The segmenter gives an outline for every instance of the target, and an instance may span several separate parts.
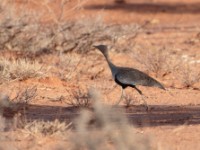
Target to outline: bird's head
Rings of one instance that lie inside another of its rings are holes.
[[[97,48],[97,49],[103,53],[104,55],[108,55],[107,49],[108,49],[106,45],[94,45],[93,47]]]

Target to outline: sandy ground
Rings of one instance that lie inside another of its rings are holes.
[[[170,47],[173,52],[178,55],[181,60],[184,54],[191,60],[200,60],[200,55],[199,50],[200,44],[199,40],[200,26],[200,2],[196,0],[189,1],[185,0],[128,0],[123,4],[116,4],[111,0],[88,0],[80,4],[81,6],[73,7],[75,2],[70,1],[66,6],[64,19],[69,20],[98,15],[102,17],[106,23],[126,24],[135,23],[143,25],[146,21],[152,22],[145,28],[146,32],[139,33],[135,41],[136,43],[144,46],[150,49],[154,47]],[[154,146],[160,150],[177,150],[200,149],[200,100],[199,83],[196,84],[195,88],[183,88],[180,82],[175,74],[165,77],[156,78],[166,86],[167,91],[163,91],[159,89],[153,88],[139,87],[147,97],[146,100],[150,109],[148,112],[141,106],[130,107],[126,109],[126,113],[131,123],[135,126],[139,133],[150,137]],[[87,55],[82,58],[84,63],[79,66],[81,68],[88,68],[76,76],[76,80],[63,81],[57,77],[48,77],[40,79],[29,79],[25,81],[14,81],[6,84],[6,90],[5,85],[1,85],[0,89],[7,92],[16,87],[23,87],[36,85],[38,89],[36,99],[32,102],[25,113],[28,119],[33,120],[53,120],[57,118],[69,121],[77,115],[77,110],[68,106],[65,102],[62,102],[62,96],[69,100],[72,92],[80,88],[84,89],[92,86],[98,88],[104,97],[104,104],[114,104],[119,95],[120,89],[118,86],[114,88],[115,84],[111,78],[111,74],[107,65],[103,57],[99,52],[93,50]],[[140,65],[133,57],[132,53],[112,51],[111,58],[115,64],[123,66],[135,67],[145,71],[144,66]],[[126,92],[136,99],[136,105],[141,104],[141,98],[137,92],[129,88]],[[45,59],[54,62],[59,58],[48,54]],[[29,7],[32,9],[40,9],[40,6],[30,2]],[[60,7],[56,5],[58,4],[53,2],[48,5],[56,10]],[[71,53],[70,56],[74,58],[80,59],[80,54]],[[99,70],[103,71],[95,78],[93,78]],[[47,13],[46,20],[50,19]],[[50,140],[50,146],[53,140]],[[120,106],[123,106],[123,101]]]

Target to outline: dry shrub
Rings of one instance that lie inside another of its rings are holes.
[[[109,149],[130,150],[145,150],[150,149],[149,143],[148,139],[140,136],[141,135],[136,134],[134,128],[128,123],[127,119],[120,110],[115,110],[114,108],[110,108],[103,105],[100,103],[101,98],[100,94],[95,90],[90,89],[90,95],[91,97],[94,101],[94,111],[92,112],[85,110],[82,111],[80,116],[76,121],[76,131],[73,137],[72,136],[73,148],[71,149],[75,149],[77,150],[81,149],[90,150],[99,150],[103,149],[105,150]]]
[[[54,65],[58,68],[60,69],[55,71],[57,72],[55,74],[61,79],[65,81],[67,81],[73,79],[75,79],[73,78],[81,72],[78,69],[78,67],[82,62],[83,64],[82,57],[80,59],[80,56],[75,56],[70,54],[66,54],[66,55],[62,53],[59,56],[59,62]]]
[[[179,69],[179,76],[180,78],[178,79],[181,79],[181,84],[182,82],[183,87],[187,88],[192,87],[197,83],[200,82],[200,70],[198,69],[199,67],[199,65],[195,64],[190,64],[187,62],[182,62],[182,64]]]
[[[154,73],[156,77],[163,77],[167,75],[172,74],[176,77],[175,78],[179,80],[183,86],[184,87],[194,87],[192,86],[200,81],[200,71],[196,68],[199,68],[198,63],[195,63],[195,60],[190,60],[187,56],[183,57],[184,59],[181,58],[181,56],[175,55],[170,52],[170,50],[164,47],[162,48],[153,48],[150,50],[146,48],[136,47],[137,51],[134,52],[133,57],[139,62],[144,65],[147,71],[147,72]],[[149,46],[152,47],[154,46]]]
[[[33,51],[33,52],[37,50],[39,45],[41,49],[46,42],[47,44],[48,38],[46,41],[45,38],[44,32],[40,32],[42,26],[40,26],[39,21],[40,16],[41,18],[41,14],[36,12],[28,11],[24,8],[20,8],[24,10],[23,13],[18,13],[15,4],[5,0],[3,4],[1,4],[2,10],[2,14],[0,24],[0,34],[1,32],[0,39],[0,48],[3,49],[18,50],[22,51],[25,50],[29,50],[29,52]]]
[[[71,53],[65,54],[61,53],[60,55],[59,53],[59,61],[58,61],[54,64],[53,64],[55,71],[53,71],[53,75],[54,74],[60,78],[61,80],[66,81],[75,81],[79,82],[82,77],[86,75],[87,76],[91,74],[93,75],[93,77],[97,75],[96,74],[100,74],[102,70],[102,69],[98,72],[95,71],[96,73],[94,76],[94,71],[93,72],[94,62],[93,64],[92,60],[90,61],[87,60],[91,58],[86,57],[88,56],[83,56],[83,54],[80,55],[75,53]],[[92,58],[94,59],[96,58]]]
[[[109,45],[114,45],[120,49],[120,51],[124,51],[126,46],[125,45],[127,44],[122,41],[127,41],[134,37],[135,35],[138,31],[139,25],[135,24],[125,25],[115,25],[117,24],[111,25],[107,25],[103,22],[103,18],[100,16],[96,16],[92,18],[88,18],[77,21],[74,27],[74,29],[72,28],[74,31],[73,33],[77,33],[75,35],[75,40],[78,41],[76,49],[80,51],[81,52],[86,52],[91,49],[92,44],[97,42],[101,43],[105,43],[103,42],[109,43]]]
[[[19,89],[16,93],[16,95],[13,91],[9,94],[13,96],[11,97],[3,93],[0,93],[0,114],[2,114],[5,118],[10,120],[11,123],[12,121],[12,127],[14,128],[18,127],[23,126],[25,117],[24,119],[22,115],[21,116],[21,112],[26,110],[26,109],[30,103],[37,95],[37,87],[35,86],[32,87],[20,88]],[[15,97],[12,97],[14,96],[15,94]]]
[[[29,78],[38,77],[44,76],[44,71],[43,66],[36,61],[30,61],[25,59],[13,60],[9,60],[4,58],[0,58],[0,81],[1,83],[6,81],[15,80],[25,80]]]
[[[132,38],[134,34],[135,35],[138,30],[138,25],[134,24],[126,25],[127,26],[117,25],[106,25],[103,21],[103,20],[102,16],[96,16],[92,17],[84,18],[74,21],[68,22],[63,22],[59,24],[59,27],[55,26],[53,26],[54,30],[54,38],[51,44],[55,46],[53,49],[54,49],[65,52],[69,52],[73,50],[79,53],[85,53],[91,50],[92,45],[97,42],[102,42],[100,43],[106,42],[111,44],[112,45],[117,44],[118,46],[123,45],[127,45],[126,44],[122,42],[121,38],[126,39],[126,40]]]
[[[154,73],[156,77],[160,76],[163,77],[171,73],[176,71],[180,65],[180,62],[177,56],[171,54],[169,50],[170,49],[164,48],[166,47],[156,48],[154,47],[150,49],[145,47],[146,48],[136,47],[136,51],[134,51],[133,58],[137,60],[139,62],[144,65],[148,73],[149,72]]]
[[[80,19],[75,21],[67,21],[63,20],[64,5],[66,5],[66,1],[60,1],[60,15],[55,15],[54,11],[46,4],[41,5],[45,8],[49,10],[49,14],[53,19],[52,23],[46,24],[40,23],[39,18],[43,15],[38,12],[29,12],[25,8],[26,15],[22,15],[16,16],[16,11],[10,3],[7,3],[7,9],[2,9],[4,16],[10,16],[8,17],[2,17],[0,24],[0,49],[7,49],[19,51],[23,51],[28,57],[32,57],[51,52],[52,50],[56,50],[60,51],[67,52],[74,50],[80,53],[84,53],[90,50],[93,43],[97,42],[108,42],[112,45],[116,45],[123,52],[127,47],[125,42],[133,38],[136,34],[140,26],[136,24],[124,25],[106,25],[103,21],[102,16],[95,16],[87,18]]]
[[[78,107],[89,107],[91,104],[91,99],[88,92],[81,91],[79,88],[78,91],[74,91],[72,94],[72,98],[69,98],[67,102],[68,105]]]
[[[27,87],[23,89],[19,89],[17,93],[16,92],[16,96],[11,100],[14,101],[15,103],[26,104],[27,104],[31,102],[37,95],[37,86],[32,86],[34,87]]]

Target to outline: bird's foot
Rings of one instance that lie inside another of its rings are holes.
[[[148,112],[150,109],[148,105],[146,104],[141,104],[141,106],[142,106],[146,109],[144,110]]]
[[[142,101],[144,102],[139,105],[141,108],[145,108],[145,112],[146,110],[148,112],[150,109],[146,101],[144,100]]]
[[[142,106],[144,106],[146,111],[149,111],[149,107],[145,99],[146,98],[148,98],[144,95],[142,95],[142,99],[143,103]]]

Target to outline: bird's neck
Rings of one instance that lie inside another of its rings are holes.
[[[115,75],[117,72],[117,66],[112,63],[107,55],[105,55],[105,57],[110,68],[112,73],[112,76],[115,77]]]

